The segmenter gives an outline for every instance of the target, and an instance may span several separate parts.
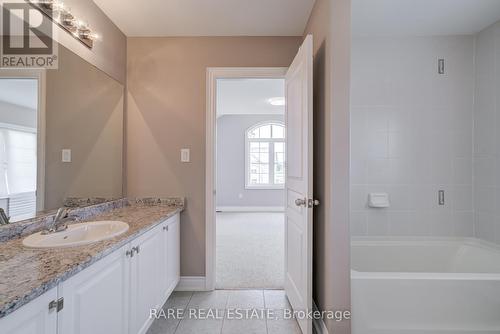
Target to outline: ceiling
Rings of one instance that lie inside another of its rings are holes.
[[[144,0],[140,1],[126,0],[93,0],[119,28],[128,36],[302,36],[315,0]]]
[[[352,14],[353,18],[353,35],[450,35],[473,34],[500,20],[500,0],[353,0]]]
[[[37,100],[38,96],[37,91],[37,80],[31,79],[0,79],[0,100],[8,103],[24,107],[31,109],[36,110],[38,101]]]
[[[225,115],[247,115],[264,114],[283,115],[285,111],[285,106],[274,106],[270,104],[268,100],[274,98],[284,98],[284,79],[219,79],[217,82],[217,117]]]

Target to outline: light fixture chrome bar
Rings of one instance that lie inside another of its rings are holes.
[[[94,45],[94,40],[98,39],[98,35],[94,33],[86,23],[78,19],[61,1],[55,0],[25,0],[25,1],[51,19],[52,21],[65,30],[90,49],[92,49]]]

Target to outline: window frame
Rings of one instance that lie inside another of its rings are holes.
[[[270,120],[268,121],[264,121],[254,124],[245,131],[245,148],[244,152],[245,156],[245,189],[252,190],[282,190],[285,188],[285,184],[274,184],[274,167],[275,163],[274,150],[274,143],[281,143],[286,144],[286,130],[284,122],[277,120]],[[260,185],[250,184],[250,144],[253,142],[263,142],[270,143],[269,148],[269,180],[273,182],[271,183]],[[283,127],[285,131],[285,136],[282,138],[249,138],[249,133],[255,129],[259,128],[266,125],[278,125]],[[286,175],[285,177],[285,183],[286,181]]]
[[[38,136],[37,129],[29,127],[11,124],[0,122],[0,132],[4,132],[9,131],[24,133],[30,134],[35,136],[35,139],[37,143],[37,147],[35,151],[36,156],[38,152]],[[10,193],[10,191],[5,195],[0,193],[0,199],[10,198],[16,196],[27,193],[32,193],[30,192],[14,192]],[[36,157],[35,160],[36,169],[38,166],[38,157]],[[6,163],[7,168],[11,167],[8,160]],[[37,186],[39,180],[35,180],[35,189]],[[36,189],[32,192],[36,194]],[[6,144],[9,144],[9,141],[6,141]],[[0,163],[4,163],[1,160]]]

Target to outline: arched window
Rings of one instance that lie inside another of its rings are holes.
[[[271,121],[257,124],[247,130],[246,135],[246,188],[255,189],[283,189],[285,181],[285,128],[283,123],[279,121]]]

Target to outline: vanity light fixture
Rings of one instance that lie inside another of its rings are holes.
[[[93,31],[85,21],[78,19],[64,3],[58,0],[25,0],[35,8],[39,10],[54,22],[72,35],[86,46],[91,49],[93,48],[94,41],[101,40],[101,37]]]
[[[268,99],[268,103],[274,106],[283,106],[287,103],[286,102],[284,97],[275,97]]]

